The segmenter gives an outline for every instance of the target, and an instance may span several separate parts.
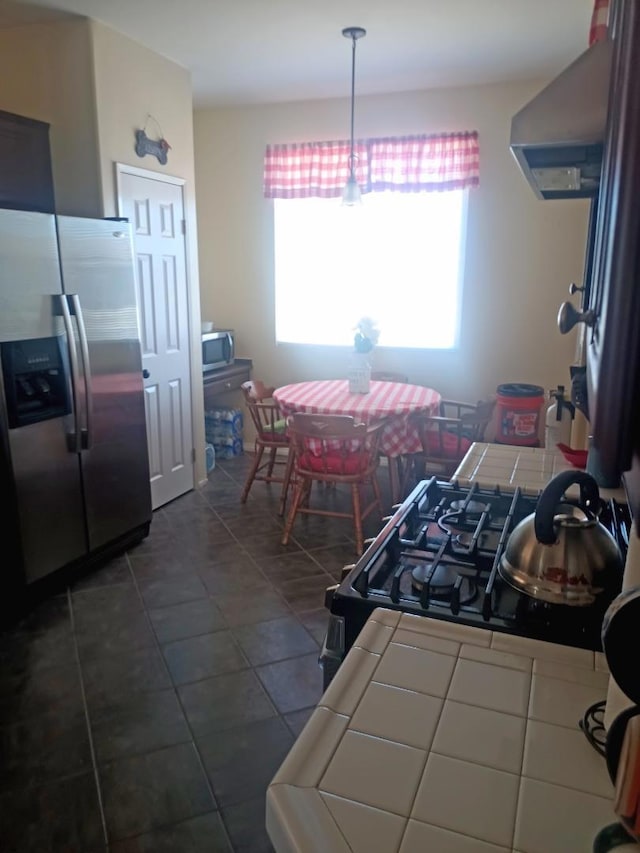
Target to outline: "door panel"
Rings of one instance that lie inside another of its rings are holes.
[[[161,434],[158,385],[147,385],[145,388],[145,406],[150,464],[150,475],[152,483],[158,478],[162,476],[162,459]]]
[[[162,260],[166,310],[166,328],[167,338],[166,342],[167,352],[178,352],[180,347],[179,310],[180,302],[175,264],[175,257],[164,257]]]
[[[80,410],[84,431],[81,459],[90,548],[94,549],[150,521],[151,513],[142,372],[130,234],[127,224],[107,221],[60,217],[58,223],[63,281],[68,300],[74,311],[74,322],[78,338],[78,350],[82,351],[81,320],[85,326],[89,365],[83,363]]]
[[[152,500],[154,509],[194,487],[190,381],[190,348],[185,247],[182,225],[184,211],[181,187],[164,181],[123,173],[120,177],[121,213],[129,218],[133,225],[134,250],[136,258],[137,288],[142,344],[142,362],[149,375],[145,382],[148,442],[150,459]]]
[[[148,355],[157,355],[158,351],[155,330],[155,313],[153,309],[154,302],[153,291],[153,280],[152,259],[150,255],[139,254],[136,260],[137,272],[137,302],[139,309],[139,319],[141,334],[141,346],[143,358]]]
[[[171,462],[172,470],[176,470],[185,465],[187,460],[184,457],[185,440],[182,431],[182,420],[181,413],[183,406],[182,383],[178,380],[174,380],[169,383],[169,403],[171,418],[171,424],[170,433],[172,457]]]

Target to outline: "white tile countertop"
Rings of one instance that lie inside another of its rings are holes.
[[[480,487],[492,488],[497,485],[505,489],[514,489],[519,486],[525,494],[537,495],[552,477],[564,470],[575,470],[559,450],[477,442],[472,445],[451,479],[465,485],[477,482]],[[600,488],[600,494],[605,499],[613,498],[626,504],[627,499],[623,488],[611,489]]]
[[[608,675],[603,656],[586,650],[546,643],[378,608],[373,613],[267,791],[267,829],[277,853],[499,853],[590,853],[596,832],[616,819],[612,806],[613,789],[604,760],[589,743],[577,724],[589,706],[606,697]]]
[[[456,480],[462,485],[476,483],[481,487],[492,488],[499,486],[506,490],[518,486],[527,494],[537,495],[553,476],[572,467],[557,449],[532,448],[479,442],[473,444],[465,456],[451,479]],[[626,563],[622,587],[626,589],[640,585],[640,544],[636,536],[632,536]],[[608,727],[617,714],[630,705],[630,701],[612,679],[608,689],[605,723]],[[615,489],[599,488],[602,499],[614,499],[622,503],[627,503],[626,493],[623,487]],[[578,493],[578,487],[572,487],[572,491]]]

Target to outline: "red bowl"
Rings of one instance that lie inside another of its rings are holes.
[[[567,445],[559,442],[556,446],[561,452],[566,460],[574,467],[582,469],[586,468],[588,451],[584,450],[573,449]]]

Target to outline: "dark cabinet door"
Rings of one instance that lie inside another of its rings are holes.
[[[49,138],[49,124],[40,121],[6,112],[0,110],[0,207],[5,208],[50,213],[54,212],[54,196]]]
[[[640,450],[640,5],[633,0],[620,0],[616,6],[613,64],[602,179],[598,207],[590,304],[595,316],[594,325],[590,331],[587,357],[591,427],[605,472],[609,477],[631,469],[634,455]]]

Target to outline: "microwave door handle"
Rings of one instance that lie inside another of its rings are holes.
[[[86,405],[85,416],[85,427],[81,432],[81,443],[82,449],[88,449],[92,446],[93,440],[93,391],[89,355],[88,341],[79,294],[72,294],[70,297],[75,315],[78,329],[83,366]]]
[[[71,372],[72,400],[73,407],[74,427],[73,433],[67,435],[68,452],[80,453],[81,449],[81,435],[78,394],[79,380],[78,357],[76,348],[75,337],[68,304],[65,295],[58,295],[60,302],[60,310],[68,342],[69,359]]]

